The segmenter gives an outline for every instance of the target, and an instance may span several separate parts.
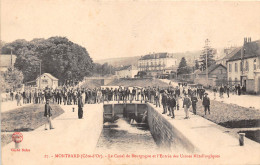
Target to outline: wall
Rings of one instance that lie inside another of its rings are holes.
[[[197,150],[193,144],[181,133],[181,130],[178,130],[170,123],[159,113],[148,104],[148,122],[150,130],[151,133],[155,141],[159,146],[172,151],[184,150],[187,152],[193,152],[197,151]]]

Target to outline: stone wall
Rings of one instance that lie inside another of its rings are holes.
[[[150,131],[154,139],[158,146],[167,150],[176,151],[174,152],[180,151],[193,152],[197,150],[193,144],[180,132],[182,130],[178,130],[159,113],[151,106],[148,104],[148,122]]]

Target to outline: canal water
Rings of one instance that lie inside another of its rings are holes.
[[[134,122],[131,125],[129,120],[125,118],[119,118],[119,119],[114,122],[115,123],[108,122],[104,123],[102,132],[96,147],[97,152],[98,151],[109,151],[126,152],[147,151],[151,152],[155,152],[158,148],[149,130],[149,128],[148,124],[139,124]]]

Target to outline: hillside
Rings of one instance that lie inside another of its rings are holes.
[[[137,66],[138,60],[138,59],[142,57],[140,56],[134,56],[132,57],[124,57],[112,58],[99,60],[93,61],[96,63],[102,64],[107,63],[115,67],[117,67],[129,65],[133,65]]]
[[[94,61],[94,62],[102,64],[107,63],[114,66],[115,67],[117,67],[129,65],[133,65],[137,66],[138,60],[139,58],[140,60],[141,56],[135,56],[131,57],[123,57],[113,58],[98,60]],[[189,64],[193,64],[194,59],[197,59],[200,55],[201,51],[186,51],[188,52],[178,53],[173,53],[173,54],[178,61],[180,61],[182,57],[185,57],[188,63]]]

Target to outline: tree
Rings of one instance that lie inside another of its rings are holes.
[[[24,76],[24,82],[35,80],[40,74],[40,62],[41,64],[41,69],[42,73],[47,72],[58,78],[60,82],[64,83],[67,79],[74,80],[82,80],[86,76],[91,76],[93,69],[93,62],[85,48],[68,40],[66,37],[53,37],[46,39],[38,38],[31,41],[21,40],[17,40],[11,43],[5,44],[2,50],[2,52],[9,54],[10,52],[10,47],[12,48],[13,52],[17,57],[16,61],[14,66],[23,72]]]
[[[191,69],[188,65],[187,67],[187,63],[185,57],[182,57],[182,58],[179,64],[177,71],[177,75],[187,74],[191,73]]]
[[[113,74],[115,74],[115,68],[111,65],[110,65],[107,63],[101,64],[103,65],[96,63],[94,63],[93,68],[93,74],[100,75],[98,76],[103,76]]]
[[[216,50],[210,47],[209,44],[210,41],[207,39],[206,38],[205,45],[200,56],[200,68],[201,70],[205,70],[206,68],[206,64],[207,62],[207,67],[212,66],[210,65],[215,64],[214,55],[216,54]]]
[[[0,75],[1,79],[1,91],[8,89],[11,89],[20,88],[23,81],[23,76],[22,72],[14,68],[11,68],[11,67],[6,70],[8,71],[6,71]]]
[[[199,61],[197,60],[195,60],[195,70],[199,69],[200,68]]]

